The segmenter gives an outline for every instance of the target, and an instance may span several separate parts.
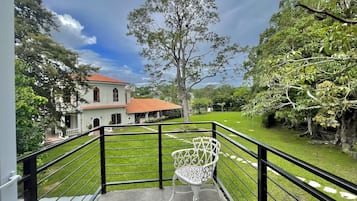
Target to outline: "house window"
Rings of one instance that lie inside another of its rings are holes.
[[[119,113],[115,113],[117,114],[112,114],[111,117],[111,123],[114,124],[121,124],[121,114]]]
[[[95,87],[93,91],[93,101],[96,102],[100,102],[100,91],[98,87]]]
[[[118,102],[118,90],[119,89],[115,88],[113,90],[113,102]]]

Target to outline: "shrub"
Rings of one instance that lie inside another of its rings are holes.
[[[267,112],[263,114],[262,117],[262,126],[266,128],[270,128],[275,126],[276,124],[275,113],[273,112]]]

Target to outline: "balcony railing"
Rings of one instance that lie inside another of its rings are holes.
[[[95,200],[99,194],[104,194],[109,191],[127,189],[154,187],[161,188],[170,187],[173,168],[171,152],[178,149],[190,147],[191,138],[199,136],[211,136],[218,139],[222,143],[221,156],[214,175],[214,183],[228,200],[340,200],[343,193],[357,196],[357,188],[355,184],[271,147],[261,143],[243,134],[216,122],[196,122],[194,123],[173,123],[129,125],[109,125],[115,130],[105,134],[106,126],[99,127],[91,131],[65,140],[18,159],[18,172],[22,174],[22,178],[19,182],[19,189],[18,198],[27,201],[33,201],[47,198],[75,200]]]

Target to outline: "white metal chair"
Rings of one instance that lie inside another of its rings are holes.
[[[172,193],[170,199],[170,201],[174,198],[175,194],[175,180],[178,179],[183,183],[189,184],[193,192],[193,201],[199,201],[199,193],[201,185],[209,181],[213,176],[213,171],[215,170],[216,164],[219,158],[220,144],[217,140],[211,137],[197,137],[192,140],[194,148],[183,149],[175,151],[172,154],[174,161],[175,172],[172,181]]]

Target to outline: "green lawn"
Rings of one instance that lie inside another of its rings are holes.
[[[283,128],[273,128],[271,129],[263,128],[260,123],[260,118],[254,118],[244,117],[238,112],[216,112],[214,113],[208,113],[204,115],[198,115],[191,117],[191,121],[215,121],[232,128],[255,139],[289,154],[321,168],[346,179],[354,183],[357,183],[357,177],[352,175],[357,175],[357,160],[355,160],[343,153],[338,149],[330,145],[314,145],[308,143],[308,139],[299,137],[300,132],[298,132]]]
[[[253,118],[243,117],[239,112],[215,112],[202,115],[191,116],[191,121],[215,121],[234,129],[259,141],[289,154],[352,182],[357,184],[357,161],[348,156],[332,145],[313,145],[308,143],[308,139],[299,137],[299,132],[283,128],[275,128],[269,129],[261,127],[260,118]],[[305,178],[305,182],[315,181],[321,184],[320,190],[322,191],[325,186],[337,189],[337,191],[344,191],[332,184],[274,155],[268,153],[268,160],[272,161],[280,167],[286,170],[293,175]],[[268,171],[269,176],[277,183],[285,187],[288,187],[299,200],[314,200],[284,178],[276,175]],[[240,155],[241,158],[245,158],[253,163],[257,161],[244,152],[231,147],[223,151],[235,155]],[[269,181],[269,192],[275,196],[283,200],[288,200],[288,196],[282,192],[277,188],[271,186],[276,186]],[[240,168],[235,168],[236,171],[230,176],[225,175],[227,180],[235,174],[239,174],[239,172],[246,171],[252,175],[256,174],[255,169],[251,168],[247,165],[240,165]],[[229,137],[256,152],[256,146],[246,141],[234,136]],[[336,194],[326,193],[337,200],[344,200],[338,193]],[[242,173],[240,176],[244,181],[249,183],[250,179]],[[237,191],[242,189],[243,193],[247,195],[247,190],[241,185]],[[232,162],[225,159],[226,166],[233,166]],[[183,121],[178,119],[170,120],[171,121]],[[243,199],[240,195],[236,196]],[[256,185],[253,182],[252,186]],[[248,197],[248,200],[253,198]]]
[[[236,112],[221,112],[217,113],[209,113],[191,117],[191,121],[216,121],[269,145],[310,163],[355,183],[357,182],[357,178],[352,175],[357,175],[357,162],[333,147],[325,145],[312,145],[307,143],[307,139],[298,137],[299,133],[286,129],[268,129],[261,127],[259,118],[249,119]],[[105,144],[107,182],[114,182],[131,180],[152,179],[158,178],[158,148],[157,134],[143,134],[137,135],[107,136]],[[92,194],[100,186],[99,142],[97,141],[53,166],[39,175],[39,195],[46,197],[80,195]],[[249,186],[255,193],[256,184],[242,172],[248,173],[256,180],[257,176],[254,168],[231,159],[229,156],[220,158],[218,175],[226,185],[228,189],[237,189],[232,191],[237,193],[236,197],[240,199],[242,194],[248,194],[250,190],[230,181],[238,176],[243,182],[247,182]],[[174,150],[191,145],[177,139],[185,139],[190,141],[192,137],[200,135],[211,135],[208,133],[189,133],[185,134],[175,134],[178,138],[163,134],[163,171],[164,178],[171,178],[173,171],[172,160],[170,153]],[[93,136],[87,136],[52,150],[41,157],[41,164],[46,163],[93,138]],[[330,187],[335,187],[307,172],[290,164],[275,156],[268,154],[268,159],[289,170],[293,175],[302,177],[319,182]],[[295,195],[302,200],[312,200],[300,190],[290,184],[286,179],[269,172],[269,177],[280,184],[293,190]],[[253,158],[221,138],[223,144],[222,151],[229,154],[243,157],[250,161],[255,162]],[[110,186],[109,190],[150,187],[157,187],[158,183],[153,183]],[[184,129],[198,130],[209,126],[202,125],[178,126],[163,126],[164,131]],[[144,132],[152,132],[146,128],[142,127],[117,128],[113,133]],[[280,190],[275,187],[269,187],[269,192],[283,201],[286,195],[281,195]],[[229,137],[255,151],[256,147],[250,143],[245,142],[234,136]],[[169,122],[182,122],[182,119],[174,119]],[[157,126],[152,126],[148,129],[157,130]],[[337,194],[334,199],[342,199]],[[172,185],[169,181],[163,185]],[[268,186],[274,186],[270,181]],[[251,200],[251,196],[245,199]]]

